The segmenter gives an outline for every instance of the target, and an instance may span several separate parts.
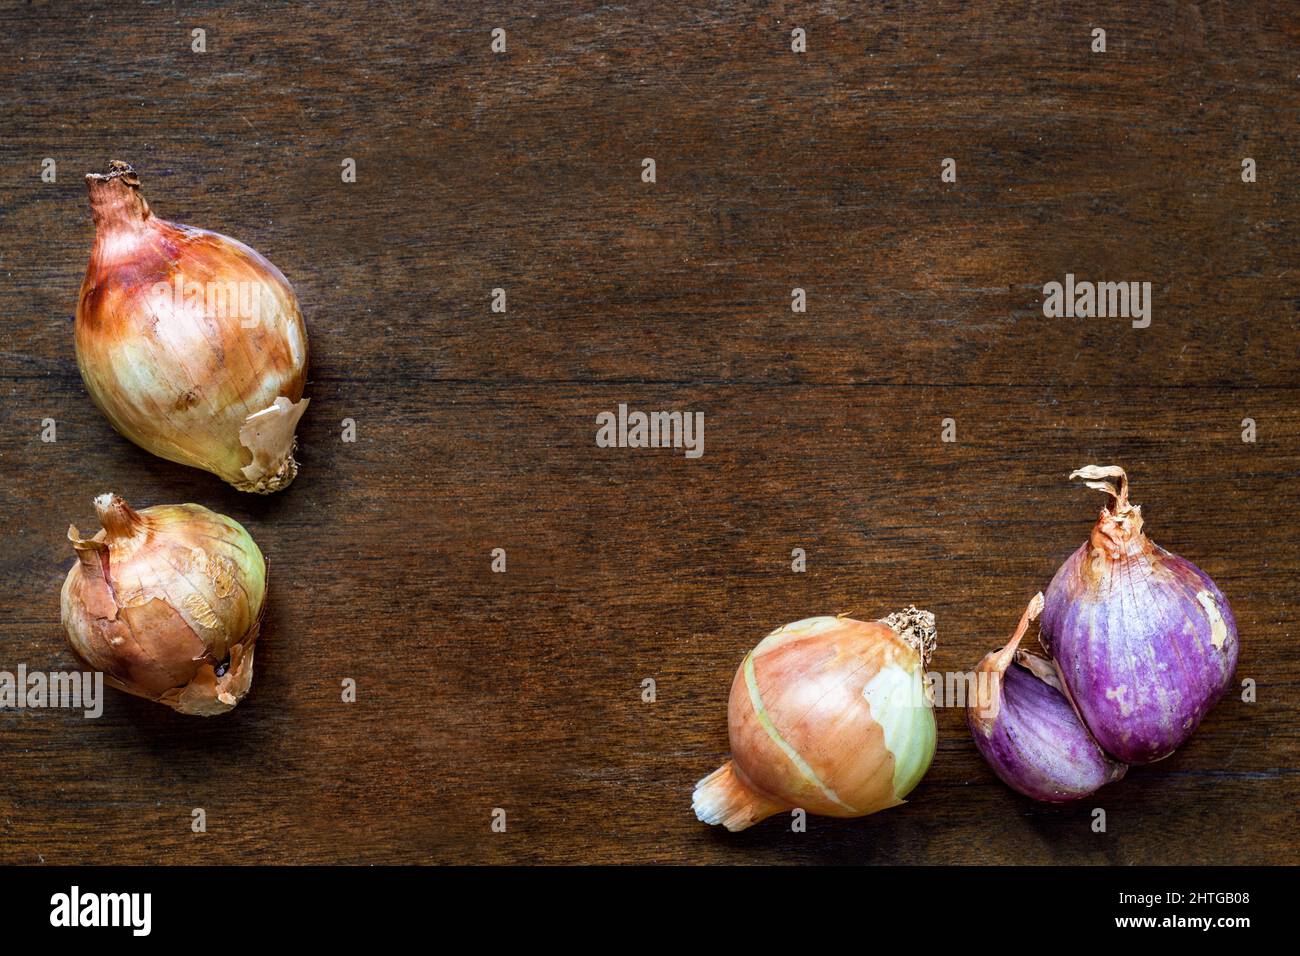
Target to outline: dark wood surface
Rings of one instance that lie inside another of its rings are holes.
[[[112,691],[97,722],[63,711],[0,711],[0,862],[448,862],[1281,863],[1295,860],[1300,736],[1297,244],[1297,19],[1293,4],[750,4],[712,12],[670,4],[396,4],[3,4],[0,37],[0,388],[0,669],[73,667],[58,622],[58,590],[72,559],[65,528],[92,523],[91,496],[112,489],[138,505],[196,500],[244,522],[269,558],[272,592],[251,695],[228,717],[197,720]],[[1102,499],[1064,480],[1084,463],[1125,464],[1154,540],[1205,567],[1232,601],[1243,641],[1238,675],[1259,683],[1255,705],[1231,690],[1184,749],[1072,809],[1038,806],[1001,786],[975,752],[959,711],[940,710],[938,755],[908,805],[857,821],[813,820],[802,835],[778,819],[735,836],[699,825],[689,808],[692,784],[726,758],[726,692],[742,655],[772,627],[807,615],[850,611],[873,619],[913,601],[939,618],[938,670],[966,669],[1007,637],[1028,598],[1085,537]],[[302,475],[287,493],[260,499],[149,455],[117,436],[89,402],[73,361],[72,316],[93,233],[81,177],[115,157],[135,163],[158,215],[231,234],[261,250],[295,283],[311,335],[310,408],[299,430]],[[618,405],[705,412],[706,455],[596,448],[594,415]],[[1153,323],[1042,317],[1042,286],[1065,276],[1154,283]],[[791,314],[792,287],[808,289],[808,314]],[[794,26],[808,30],[809,53],[789,52]],[[508,289],[508,313],[489,311],[492,288]],[[1089,52],[1094,26],[1108,30],[1108,53]],[[942,158],[958,160],[958,183],[940,183]],[[807,573],[790,572],[792,548],[808,549]],[[1091,832],[1091,807],[1107,809],[1108,832]],[[495,26],[507,29],[508,53],[489,52]],[[942,418],[957,419],[958,442],[940,442]],[[1241,158],[1257,160],[1258,183],[1241,182]],[[40,441],[41,419],[57,419],[58,442]],[[340,681],[358,681],[358,702],[340,702]],[[208,833],[190,832],[194,807],[207,810]],[[207,29],[207,53],[190,52],[193,28]],[[340,182],[343,158],[357,159],[357,183]],[[642,158],[657,160],[657,183],[640,181]],[[57,160],[57,183],[39,180],[44,157]],[[506,574],[488,568],[495,547],[508,551]],[[357,421],[357,443],[340,442],[342,419]],[[490,830],[494,807],[507,809],[508,832]],[[657,702],[641,702],[642,679],[657,681]],[[1241,441],[1245,417],[1257,421],[1258,442]]]

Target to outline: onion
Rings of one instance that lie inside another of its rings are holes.
[[[308,401],[302,398],[307,357],[306,331],[293,290],[280,271],[250,247],[217,233],[164,221],[152,215],[132,166],[115,160],[106,174],[86,176],[96,234],[77,309],[75,333],[77,359],[86,388],[112,425],[132,442],[165,459],[209,470],[242,491],[269,493],[287,486],[297,474],[294,431]]]
[[[90,538],[83,538],[74,525],[67,534],[79,559],[65,579],[61,598],[62,622],[74,651],[88,667],[103,671],[110,686],[166,704],[185,714],[213,715],[231,710],[250,689],[255,647],[266,597],[266,565],[258,546],[238,522],[195,504],[151,507],[135,512],[119,497],[107,493],[94,500],[103,529]]]
[[[1114,508],[1104,509],[1089,539],[1057,571],[1046,593],[1041,641],[1056,663],[1065,686],[1088,728],[1108,754],[1126,763],[1139,764],[1161,759],[1185,742],[1228,685],[1234,672],[1239,648],[1235,620],[1226,598],[1207,574],[1188,561],[1157,546],[1145,536],[1140,507],[1129,504],[1127,478],[1122,468],[1087,466],[1069,476],[1085,478],[1087,486],[1113,496]],[[1099,478],[1118,477],[1118,488]]]
[[[1103,785],[1123,777],[1128,767],[1107,757],[1064,695],[1052,664],[1018,649],[1030,622],[1040,614],[1044,599],[1040,592],[1030,601],[1011,640],[1001,649],[987,655],[976,670],[977,697],[968,704],[968,722],[975,744],[997,775],[1013,789],[1029,797],[1048,802],[1064,802],[1088,796]]]
[[[797,808],[834,817],[859,817],[900,804],[926,773],[935,751],[936,727],[931,701],[923,681],[923,669],[934,646],[934,619],[931,613],[911,608],[874,623],[836,617],[813,617],[774,630],[747,655],[733,680],[728,713],[732,759],[697,784],[692,803],[700,821],[740,831],[781,810]]]

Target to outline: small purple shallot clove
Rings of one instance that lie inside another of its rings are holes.
[[[1045,600],[1040,592],[1030,601],[1011,640],[1001,649],[988,654],[976,669],[976,695],[967,708],[968,723],[976,745],[999,778],[1016,791],[1043,802],[1065,802],[1084,798],[1104,785],[1123,777],[1128,767],[1110,758],[1099,746],[1062,689],[1052,663],[1018,650],[1029,623],[1040,615]]]

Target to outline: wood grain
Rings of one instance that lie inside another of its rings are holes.
[[[373,4],[138,6],[4,3],[0,55],[0,304],[6,335],[0,358],[0,669],[72,667],[58,623],[58,589],[71,561],[66,525],[91,523],[90,497],[111,488],[138,505],[196,500],[244,522],[271,563],[271,598],[251,696],[227,717],[200,721],[112,691],[99,721],[62,711],[0,711],[0,863],[452,862],[1279,863],[1295,860],[1300,728],[1295,582],[1300,571],[1300,330],[1297,326],[1297,21],[1285,4],[734,4],[716,12],[665,5]],[[1243,643],[1238,676],[1258,681],[1257,704],[1229,692],[1185,748],[1073,809],[1037,806],[1001,786],[972,747],[960,712],[942,709],[935,765],[906,806],[858,822],[815,819],[798,835],[779,820],[730,836],[694,821],[691,786],[726,757],[725,700],[735,666],[771,627],[819,612],[878,616],[915,601],[939,618],[938,670],[966,669],[1009,634],[1027,599],[1085,537],[1101,500],[1064,480],[1072,467],[1113,461],[1127,466],[1154,540],[1204,566],[1231,598]],[[260,249],[295,283],[311,333],[311,408],[299,431],[303,472],[288,492],[263,500],[148,455],[115,434],[89,402],[74,364],[70,324],[92,234],[81,176],[116,157],[134,162],[157,214],[230,234]],[[706,454],[596,448],[595,414],[619,405],[705,412]],[[1042,317],[1042,286],[1065,276],[1154,283],[1153,324]],[[790,53],[791,27],[808,30],[809,53]],[[1094,25],[1108,30],[1108,53],[1088,51]],[[790,312],[794,286],[808,289],[808,314]],[[942,158],[957,158],[958,183],[940,183]],[[1108,832],[1091,833],[1091,807],[1107,809]],[[208,833],[190,833],[192,808],[208,811]],[[789,571],[793,547],[808,550],[808,572]],[[508,810],[508,832],[490,832],[492,808]],[[507,53],[488,51],[495,26],[507,29]],[[206,28],[208,53],[189,51],[193,28]],[[958,442],[940,442],[942,418],[956,418]],[[345,677],[359,682],[357,704],[339,701]],[[58,442],[40,441],[41,419],[57,419]],[[57,183],[40,181],[42,158],[58,161]],[[357,159],[357,183],[340,182],[343,158]],[[1258,183],[1240,181],[1245,156],[1258,161]],[[642,158],[656,158],[657,183],[640,181]],[[508,290],[506,314],[488,308],[495,287]],[[343,418],[356,420],[357,443],[339,440]],[[495,547],[508,553],[506,574],[488,568]],[[1242,419],[1257,421],[1258,442],[1242,443]]]

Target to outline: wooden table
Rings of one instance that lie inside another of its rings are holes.
[[[252,693],[230,716],[197,720],[111,690],[99,721],[61,710],[0,711],[0,861],[11,863],[447,862],[1282,863],[1297,851],[1300,365],[1297,319],[1297,20],[1286,4],[975,4],[735,5],[716,13],[676,5],[514,4],[316,4],[290,13],[241,2],[198,7],[4,3],[0,58],[0,298],[6,338],[0,357],[0,670],[73,668],[57,618],[69,523],[92,525],[91,496],[112,489],[138,505],[196,500],[244,522],[268,555],[273,584]],[[960,710],[941,709],[935,764],[906,806],[855,822],[812,818],[806,834],[777,819],[736,836],[702,826],[689,809],[692,784],[726,758],[725,696],[742,655],[773,626],[821,612],[876,618],[914,601],[939,618],[938,671],[964,670],[1008,636],[1025,603],[1087,534],[1103,499],[1065,480],[1087,463],[1126,465],[1153,539],[1203,566],[1231,598],[1243,642],[1238,678],[1257,682],[1258,702],[1243,703],[1235,684],[1186,747],[1072,809],[1032,804],[998,783],[973,747]],[[116,157],[135,163],[156,214],[240,237],[272,259],[295,283],[311,333],[310,409],[299,430],[301,477],[269,499],[238,494],[209,475],[154,458],[119,437],[90,403],[73,362],[72,317],[92,235],[82,176]],[[706,454],[596,447],[596,414],[618,407],[705,412]],[[1152,320],[1044,318],[1043,286],[1066,277],[1152,282]],[[791,572],[792,549],[807,549],[807,572]],[[791,52],[793,28],[807,30],[807,53]],[[344,678],[358,682],[356,704],[340,701]],[[793,288],[806,289],[807,313],[791,311]],[[491,571],[492,549],[506,549],[507,572]],[[1106,53],[1091,52],[1093,28],[1106,29]],[[490,51],[494,27],[506,30],[507,52]],[[956,159],[957,182],[941,182],[943,159]]]

